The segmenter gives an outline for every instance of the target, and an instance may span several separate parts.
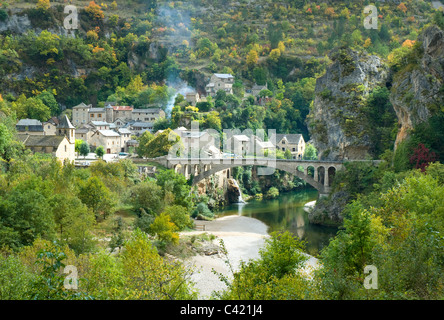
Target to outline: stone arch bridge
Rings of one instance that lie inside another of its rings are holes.
[[[271,174],[276,169],[284,171],[294,175],[302,179],[319,191],[319,195],[325,195],[330,192],[332,182],[337,170],[341,170],[345,161],[311,160],[297,160],[291,159],[287,160],[275,159],[247,158],[171,158],[164,156],[162,157],[147,159],[148,161],[158,163],[170,169],[174,169],[175,172],[183,174],[188,180],[193,176],[192,184],[194,185],[206,178],[218,172],[226,170],[227,178],[231,178],[231,169],[240,166],[255,166],[272,168]],[[363,161],[376,163],[380,160],[351,160],[354,161]]]

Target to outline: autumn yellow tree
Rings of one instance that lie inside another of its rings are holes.
[[[269,57],[272,61],[277,62],[281,55],[281,53],[280,49],[277,48],[272,50],[271,51],[269,55]]]
[[[95,20],[100,20],[104,19],[104,13],[101,9],[101,6],[97,4],[93,1],[90,1],[89,5],[86,8],[85,6],[85,10],[90,17]]]
[[[50,7],[50,0],[38,0],[37,5],[36,4],[37,8],[38,9],[45,10],[45,11],[49,9]]]
[[[405,4],[402,2],[398,5],[398,6],[397,8],[405,14],[407,12],[407,8]]]
[[[247,64],[251,65],[255,65],[258,61],[259,56],[257,51],[253,49],[248,53],[247,58]]]

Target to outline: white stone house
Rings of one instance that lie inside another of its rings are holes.
[[[90,140],[90,145],[95,148],[102,146],[107,154],[116,154],[121,152],[121,137],[119,133],[115,131],[111,130],[98,130],[92,134]]]

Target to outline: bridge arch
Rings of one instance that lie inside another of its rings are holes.
[[[303,165],[304,171],[300,171],[297,166],[288,165],[287,163],[281,163],[277,162],[274,169],[282,170],[298,177],[304,180],[310,185],[322,193],[327,193],[326,187],[321,182],[306,174],[307,170]],[[252,163],[244,163],[240,164],[239,163],[235,164],[212,165],[209,169],[207,166],[207,170],[203,170],[199,175],[194,176],[193,181],[193,185],[196,184],[202,180],[209,177],[214,174],[227,169],[227,177],[230,177],[231,169],[235,167],[243,166],[252,166]],[[262,166],[253,164],[253,166],[260,167],[264,167]],[[315,168],[314,166],[311,167]]]

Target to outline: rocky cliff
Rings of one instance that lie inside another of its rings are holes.
[[[390,100],[397,115],[400,126],[395,145],[397,145],[407,137],[409,131],[417,124],[426,121],[430,116],[439,111],[444,102],[444,32],[434,25],[425,30],[418,38],[418,44],[414,49],[413,56],[407,65],[394,74],[391,91]]]
[[[332,61],[323,76],[317,79],[315,91],[316,95],[307,122],[310,134],[316,147],[320,153],[321,158],[330,160],[353,159],[363,159],[368,155],[371,148],[371,144],[369,136],[364,129],[366,124],[364,119],[361,115],[361,109],[365,101],[365,97],[376,87],[385,86],[388,73],[388,68],[384,65],[379,57],[362,52],[357,52],[347,48],[339,48],[332,51],[328,56]]]

